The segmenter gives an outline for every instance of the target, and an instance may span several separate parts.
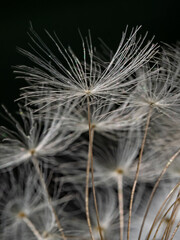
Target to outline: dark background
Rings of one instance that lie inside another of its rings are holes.
[[[12,112],[15,108],[14,99],[17,99],[19,95],[19,87],[23,86],[24,82],[15,78],[12,66],[26,63],[27,59],[18,53],[17,46],[28,50],[29,38],[27,32],[31,21],[35,30],[46,43],[47,36],[44,32],[45,28],[51,33],[55,31],[65,46],[70,45],[77,53],[81,48],[81,44],[78,32],[78,27],[84,36],[90,28],[93,41],[96,43],[97,36],[101,38],[114,50],[116,49],[120,40],[122,32],[127,25],[131,28],[138,25],[142,25],[140,32],[143,34],[148,31],[150,39],[155,35],[155,42],[160,42],[175,43],[180,37],[179,5],[174,1],[158,0],[145,1],[147,0],[125,0],[117,2],[108,0],[110,1],[99,1],[95,2],[91,1],[47,1],[35,1],[37,2],[29,1],[19,2],[17,1],[7,2],[7,6],[1,6],[0,11],[0,29],[1,33],[0,42],[0,102],[6,106]]]

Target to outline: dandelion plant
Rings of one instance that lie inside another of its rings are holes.
[[[99,51],[94,45],[89,31],[87,37],[80,36],[82,48],[82,57],[69,47],[65,47],[56,34],[46,33],[53,46],[54,50],[40,38],[31,26],[29,35],[31,40],[30,46],[31,50],[26,50],[19,48],[19,52],[26,56],[30,61],[29,65],[20,65],[15,68],[16,78],[25,80],[28,84],[21,89],[21,93],[18,102],[19,110],[16,117],[3,106],[1,110],[4,117],[13,127],[1,126],[0,149],[0,169],[2,185],[0,193],[0,237],[4,240],[14,239],[41,240],[112,240],[179,239],[180,216],[179,212],[180,202],[179,144],[180,96],[180,52],[179,43],[173,46],[166,45],[158,46],[152,37],[148,42],[147,34],[143,37],[139,35],[140,27],[130,30],[126,28],[122,35],[119,45],[114,53],[103,43],[104,52]]]

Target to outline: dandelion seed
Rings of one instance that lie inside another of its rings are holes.
[[[41,161],[48,161],[47,158],[52,156],[51,160],[53,164],[53,157],[57,152],[61,152],[65,150],[77,137],[77,133],[69,132],[63,127],[63,118],[68,112],[68,110],[62,108],[53,115],[49,112],[47,112],[45,117],[40,114],[37,116],[34,115],[31,109],[27,108],[25,110],[21,110],[20,116],[22,119],[23,124],[21,125],[16,119],[9,115],[9,118],[15,128],[15,131],[12,131],[4,127],[1,127],[1,132],[6,135],[6,136],[0,144],[0,152],[1,156],[0,163],[0,168],[10,168],[17,165],[27,161],[33,157],[31,156],[36,156],[37,159]],[[53,118],[53,120],[50,119]]]
[[[127,30],[122,34],[122,38],[117,50],[108,64],[107,63],[105,69],[103,65],[94,59],[94,52],[90,36],[84,40],[82,39],[83,52],[84,58],[82,63],[70,48],[66,50],[61,43],[56,35],[54,39],[48,32],[49,37],[53,42],[63,60],[64,61],[59,60],[57,56],[53,53],[31,28],[31,38],[35,47],[32,47],[36,54],[33,54],[21,49],[20,51],[30,59],[38,67],[34,68],[30,67],[24,65],[17,67],[16,73],[18,73],[20,78],[24,78],[31,85],[22,89],[24,92],[21,97],[28,96],[30,104],[36,104],[40,102],[46,106],[50,104],[57,106],[71,100],[79,99],[79,101],[84,101],[88,96],[93,103],[97,99],[106,99],[110,96],[119,102],[123,97],[124,88],[136,85],[136,80],[126,80],[129,76],[140,68],[144,64],[149,61],[156,51],[156,46],[152,44],[152,41],[148,42],[143,48],[146,36],[143,38],[137,36],[138,28],[132,30],[131,34],[127,38]],[[64,66],[62,62],[67,63]]]
[[[49,205],[49,203],[44,195],[44,191],[39,181],[38,176],[35,171],[32,170],[29,165],[18,167],[18,169],[15,175],[13,172],[8,173],[4,173],[4,180],[11,180],[9,181],[3,181],[5,187],[2,195],[0,201],[0,220],[1,224],[0,235],[2,240],[10,239],[14,239],[43,240],[53,240],[62,239],[53,214]],[[59,192],[54,188],[54,194],[52,202],[55,207],[56,208],[63,204],[69,202],[70,197],[66,196],[59,198]],[[61,211],[62,214],[62,208]]]
[[[171,68],[167,69],[168,68],[164,69],[164,64],[160,62],[160,67],[155,68],[154,71],[150,71],[149,65],[141,69],[137,74],[138,80],[139,78],[139,83],[134,91],[129,98],[130,106],[135,109],[140,113],[143,112],[148,114],[149,108],[153,108],[152,117],[157,118],[162,116],[176,123],[179,119],[180,94],[180,89],[178,85],[178,80],[175,76],[175,72],[172,72]]]

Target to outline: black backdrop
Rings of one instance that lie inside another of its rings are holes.
[[[121,33],[128,24],[130,28],[138,25],[142,25],[141,33],[143,34],[148,30],[150,39],[155,34],[155,41],[160,42],[175,43],[180,37],[179,5],[175,1],[157,0],[122,0],[118,2],[112,1],[68,1],[41,1],[23,1],[25,2],[11,1],[7,2],[5,6],[0,6],[0,33],[1,31],[0,43],[0,102],[7,106],[7,108],[12,112],[15,108],[14,100],[19,96],[19,87],[24,85],[23,81],[17,80],[13,73],[12,66],[26,63],[26,59],[17,52],[17,46],[27,49],[29,38],[27,34],[29,27],[29,22],[31,21],[36,32],[46,41],[47,37],[44,32],[46,28],[51,34],[54,30],[65,45],[70,45],[77,51],[81,49],[80,38],[78,32],[78,27],[84,36],[89,28],[94,42],[97,37],[102,38],[111,48],[115,50],[121,37]]]

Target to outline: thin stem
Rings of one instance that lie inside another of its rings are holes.
[[[22,219],[26,224],[32,232],[37,239],[38,240],[43,240],[42,236],[41,235],[38,230],[37,230],[35,226],[28,217],[25,213],[20,213],[19,216],[20,214],[20,218],[22,218]]]
[[[66,238],[64,234],[63,229],[61,225],[60,221],[57,215],[53,206],[52,201],[50,196],[44,179],[43,176],[42,172],[39,166],[39,164],[37,160],[33,155],[32,157],[32,161],[36,170],[36,171],[38,174],[40,181],[45,193],[47,199],[52,212],[55,218],[56,223],[63,239],[64,240],[66,240]]]
[[[162,240],[165,239],[163,240],[167,240],[169,238],[170,232],[171,231],[174,220],[174,211],[172,216],[172,213],[171,216],[169,220],[169,223],[168,223],[163,235]],[[172,204],[170,208],[174,208],[179,201],[179,199],[175,199],[177,200]],[[169,212],[169,209],[168,210]]]
[[[94,174],[93,159],[93,151],[92,153],[93,146],[94,130],[94,129],[91,125],[91,149],[90,147],[91,151],[91,172],[92,184],[93,196],[95,208],[96,215],[98,227],[98,230],[100,235],[100,239],[103,240],[102,231],[102,227],[101,229],[100,223],[98,209],[96,195],[94,180]]]
[[[158,213],[156,215],[150,230],[148,235],[147,240],[149,239],[153,229],[155,225],[158,221],[162,215],[161,211],[162,211],[164,207],[168,200],[169,201],[171,197],[172,199],[172,196],[179,186],[180,185],[180,181],[170,192],[166,198],[158,211]]]
[[[128,227],[127,234],[127,240],[129,240],[130,236],[131,217],[132,213],[132,208],[134,197],[136,187],[139,174],[141,162],[142,161],[142,157],[144,148],[147,135],[148,129],[150,122],[151,115],[152,111],[152,105],[149,110],[149,111],[146,122],[145,131],[143,139],[141,146],[140,154],[139,155],[139,159],[137,164],[137,168],[135,178],[133,185],[133,187],[131,193],[129,209]]]
[[[90,153],[88,149],[88,159],[86,169],[86,182],[85,197],[85,201],[86,217],[88,226],[90,235],[92,240],[94,240],[92,229],[91,220],[90,222],[89,207],[89,180],[90,168],[90,164],[91,162]]]
[[[89,210],[89,177],[90,173],[91,157],[91,152],[92,146],[91,148],[92,139],[91,141],[92,136],[91,134],[91,130],[90,107],[89,96],[87,96],[88,115],[89,132],[89,139],[88,154],[88,158],[86,170],[86,183],[85,196],[85,200],[86,216],[87,222],[90,234],[92,240],[94,240],[93,234],[92,227],[90,219]]]
[[[87,170],[86,173],[87,173],[86,178],[86,213],[89,229],[90,230],[91,228],[91,234],[92,232],[92,228],[89,217],[89,208],[88,204],[89,200],[89,181],[90,163],[91,165],[91,170],[92,184],[93,196],[95,208],[97,222],[99,234],[100,234],[100,239],[103,240],[102,232],[99,219],[98,208],[97,204],[95,187],[94,182],[94,176],[93,159],[93,146],[94,132],[94,128],[92,124],[91,123],[91,117],[90,104],[90,100],[88,94],[87,96],[87,100],[88,116],[89,134],[89,141],[88,158]],[[93,239],[92,233],[91,235],[92,239]]]
[[[172,203],[171,205],[167,210],[163,216],[158,226],[154,235],[153,240],[155,240],[159,230],[163,222],[164,222],[167,215],[172,209],[174,205],[176,202]],[[153,229],[151,228],[150,232],[148,233],[147,240],[149,240]],[[166,235],[167,228],[166,226],[166,228],[163,235],[162,239],[164,239],[165,233]]]
[[[180,196],[180,191],[177,196],[176,203],[173,208],[170,218],[167,228],[167,231],[165,240],[166,240],[168,239],[173,225],[177,215],[179,206]]]
[[[119,216],[120,232],[120,240],[123,240],[124,223],[124,214],[123,199],[123,176],[122,174],[118,174],[117,182],[118,188],[118,194],[119,210]]]
[[[170,239],[170,240],[174,240],[173,239],[176,233],[180,226],[180,221],[179,221],[175,229],[174,230],[174,231]]]
[[[146,218],[150,208],[152,201],[152,200],[161,180],[164,175],[169,167],[178,155],[180,152],[180,148],[170,159],[162,171],[152,191],[150,198],[148,202],[147,207],[143,220],[140,231],[138,239],[139,240],[141,239],[142,232]]]

